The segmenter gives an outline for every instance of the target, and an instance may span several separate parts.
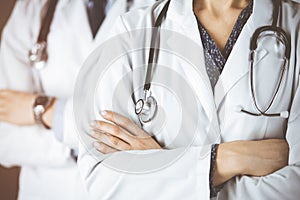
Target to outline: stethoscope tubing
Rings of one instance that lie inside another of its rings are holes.
[[[241,112],[254,116],[265,116],[269,117],[288,116],[288,113],[284,112],[278,113],[267,113],[272,107],[277,97],[282,84],[284,75],[288,68],[291,50],[291,46],[290,41],[285,31],[277,25],[280,14],[281,17],[281,0],[275,0],[275,7],[273,13],[273,21],[271,26],[264,26],[256,29],[251,38],[250,43],[250,77],[249,75],[250,83],[250,87],[251,97],[255,107],[258,113],[251,112],[244,109],[240,109]],[[269,104],[265,110],[261,109],[258,104],[255,94],[254,85],[254,61],[255,51],[257,48],[258,41],[261,35],[268,31],[274,32],[280,41],[284,44],[285,48],[284,61],[283,67],[281,68],[281,72],[279,80],[274,93]],[[160,32],[160,27],[164,18],[166,17],[169,6],[171,0],[169,0],[165,5],[159,15],[154,25],[154,29],[151,38],[151,45],[149,55],[144,86],[144,99],[139,99],[136,103],[135,113],[139,116],[140,121],[143,122],[141,116],[143,113],[145,102],[147,102],[147,94],[156,101],[154,97],[151,96],[151,85],[152,73],[154,62],[154,57],[156,50],[156,46],[157,38]],[[137,112],[139,102],[143,107]],[[151,119],[155,116],[149,116],[149,119]]]

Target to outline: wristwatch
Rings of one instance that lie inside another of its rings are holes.
[[[54,98],[43,95],[38,95],[35,100],[33,107],[33,111],[36,124],[41,125],[43,125],[46,129],[50,129],[50,127],[44,123],[44,122],[42,118],[43,114],[45,113],[51,104],[53,99]]]

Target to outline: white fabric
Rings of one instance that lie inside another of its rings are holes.
[[[66,106],[65,110],[64,139],[63,143],[58,142],[54,137],[54,133],[37,126],[27,127],[20,127],[5,123],[0,123],[0,163],[6,167],[17,166],[22,166],[19,187],[19,199],[41,199],[45,200],[62,199],[88,199],[88,195],[82,183],[75,163],[70,156],[70,147],[77,148],[77,142],[75,128],[72,122],[72,107]],[[125,12],[126,8],[126,0],[111,0],[110,5],[110,11],[107,16],[94,41],[93,40],[86,13],[85,2],[80,0],[60,0],[58,3],[48,37],[48,55],[49,57],[46,68],[42,71],[42,81],[47,95],[53,96],[64,99],[68,98],[71,105],[74,85],[78,71],[86,58],[95,47],[97,47],[106,36],[107,31],[114,22],[118,15]],[[37,39],[40,27],[41,16],[41,12],[46,0],[18,0],[12,14],[3,32],[2,38],[0,60],[0,88],[32,92],[31,72],[28,57],[28,53],[35,43]]]
[[[218,82],[213,95],[205,68],[203,50],[196,19],[192,9],[192,0],[172,0],[165,20],[162,25],[162,29],[175,31],[186,36],[198,44],[199,48],[197,52],[189,51],[192,46],[186,46],[181,53],[186,53],[198,62],[196,66],[200,73],[200,77],[185,63],[178,58],[163,51],[159,52],[158,64],[164,66],[169,66],[188,80],[194,89],[200,101],[198,105],[201,112],[198,116],[200,121],[194,143],[181,158],[172,165],[160,171],[146,174],[130,174],[114,170],[104,163],[111,158],[99,154],[95,157],[88,152],[96,152],[92,146],[92,140],[82,137],[89,143],[83,145],[79,153],[79,167],[91,195],[93,199],[120,199],[127,197],[134,199],[209,199],[208,177],[210,152],[209,143],[239,140],[255,140],[271,138],[286,138],[291,148],[288,166],[266,177],[237,177],[229,181],[219,195],[217,199],[297,199],[300,194],[298,187],[300,183],[299,149],[300,129],[300,94],[299,79],[300,65],[298,57],[300,56],[299,30],[300,20],[300,4],[295,1],[283,1],[283,18],[280,25],[291,37],[291,58],[284,82],[284,88],[280,90],[276,102],[270,112],[290,110],[290,116],[289,121],[281,118],[254,117],[236,111],[236,106],[242,106],[251,111],[255,111],[249,89],[249,47],[251,35],[258,27],[271,24],[272,18],[273,2],[269,0],[254,0],[254,12],[244,27],[230,55]],[[138,122],[137,118],[134,113],[134,100],[119,99],[113,94],[119,81],[126,73],[130,73],[142,64],[146,64],[148,60],[148,50],[130,54],[130,56],[122,59],[114,64],[112,70],[108,71],[101,82],[102,86],[99,91],[100,110],[111,109],[122,114],[131,113],[129,117]],[[115,34],[143,28],[149,28],[153,26],[153,21],[158,15],[166,1],[162,1],[158,6],[137,10],[121,17],[116,26]],[[166,122],[161,134],[157,138],[161,144],[169,143],[180,119],[172,109],[176,109],[176,105],[167,101],[169,97],[160,91],[158,87],[152,86],[151,90],[162,108],[165,108],[166,119],[170,119],[171,123]],[[274,80],[274,67],[278,66],[279,61],[266,50],[257,52],[259,57],[255,64],[264,65],[263,72],[257,75],[258,80],[270,82]],[[133,79],[129,78],[124,80],[122,93],[129,95],[133,93],[132,89],[143,85],[144,75]],[[269,84],[259,84],[259,100],[268,99]],[[171,150],[160,150],[161,154],[174,151],[188,145],[184,139],[175,144]],[[147,46],[150,39],[151,34],[146,35],[142,34],[135,40]],[[163,74],[170,82],[168,88],[181,87],[181,83],[175,83],[171,74]],[[176,41],[171,37],[160,40],[160,46],[169,43],[176,45]],[[185,134],[186,139],[193,135],[187,127],[181,134]],[[121,50],[131,45],[130,41],[125,41],[119,46]],[[120,160],[126,156],[126,151],[114,155],[119,156]],[[204,140],[207,134],[211,137],[206,144]],[[191,112],[191,121],[196,113],[196,107],[195,112]],[[141,90],[140,94],[134,93],[136,98],[141,97]],[[151,132],[153,127],[145,130]],[[101,63],[90,63],[96,66]],[[145,75],[145,67],[141,73]],[[188,107],[188,101],[183,107]],[[180,88],[183,92],[187,88]],[[205,156],[199,156],[202,152]]]

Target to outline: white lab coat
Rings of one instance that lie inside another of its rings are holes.
[[[177,160],[173,164],[158,171],[140,174],[124,173],[123,169],[128,165],[136,166],[148,160],[130,158],[126,152],[119,152],[110,157],[96,153],[92,145],[93,141],[83,134],[78,164],[89,191],[93,199],[122,199],[130,196],[130,199],[209,199],[210,144],[238,140],[255,140],[271,138],[286,138],[290,147],[289,165],[266,177],[251,177],[247,176],[237,177],[227,182],[223,190],[218,194],[218,199],[299,199],[300,171],[300,139],[300,92],[299,81],[300,63],[299,59],[300,53],[300,3],[295,1],[283,1],[283,16],[280,26],[290,35],[291,43],[291,57],[282,88],[279,92],[277,99],[270,112],[290,110],[290,116],[288,120],[281,118],[255,117],[244,114],[235,109],[240,106],[255,112],[249,89],[249,47],[251,35],[258,27],[271,24],[273,5],[272,0],[254,0],[254,11],[244,27],[229,57],[221,75],[214,89],[214,96],[212,91],[205,67],[203,49],[195,16],[192,10],[192,0],[172,0],[166,18],[161,25],[162,29],[169,30],[179,33],[188,38],[180,42],[175,34],[167,35],[161,34],[160,45],[161,49],[159,53],[158,66],[153,76],[153,83],[160,75],[166,80],[167,88],[183,96],[190,87],[184,87],[184,82],[179,82],[175,75],[171,73],[159,74],[164,72],[161,66],[166,66],[181,75],[189,84],[198,100],[196,106],[191,111],[189,97],[180,105],[182,110],[188,109],[188,118],[192,123],[182,129],[180,140],[175,140],[179,125],[182,121],[180,110],[172,99],[167,90],[162,90],[159,84],[152,84],[151,90],[158,103],[158,113],[164,108],[166,119],[163,128],[157,131],[156,138],[162,145],[172,143],[167,150],[159,150],[157,155],[170,154],[183,148],[193,142],[191,147],[186,149],[185,154]],[[129,117],[138,123],[134,110],[134,99],[142,98],[142,92],[145,75],[145,67],[141,67],[141,73],[137,73],[137,68],[148,62],[148,47],[143,50],[130,51],[127,57],[118,59],[112,67],[107,70],[99,81],[98,95],[96,103],[100,103],[100,110],[111,109]],[[256,79],[261,81],[256,93],[262,106],[267,104],[266,99],[270,98],[268,91],[274,91],[268,83],[275,81],[274,68],[279,65],[280,61],[270,54],[267,48],[258,52],[258,58],[255,63],[261,65]],[[155,6],[123,15],[116,26],[116,33],[126,32],[128,36],[132,30],[152,27],[166,0]],[[149,47],[151,34],[139,33],[133,41],[131,36],[118,39],[123,42],[117,55],[121,55],[122,51],[138,49],[139,45]],[[100,67],[107,55],[100,48],[90,59],[84,67],[94,66]],[[155,132],[155,125],[149,125],[144,128],[150,133]],[[119,167],[109,160],[115,157],[119,163]],[[197,130],[189,130],[196,122]],[[149,151],[134,151],[142,154]],[[172,49],[174,54],[167,53]],[[125,73],[131,75],[124,78]],[[189,39],[195,42],[192,45]],[[157,158],[157,163],[162,162]],[[184,58],[191,63],[185,62]]]
[[[73,116],[72,109],[72,95],[77,73],[85,59],[96,46],[105,38],[110,27],[114,22],[118,15],[126,11],[126,0],[110,0],[111,7],[94,41],[93,40],[86,12],[85,1],[81,0],[59,0],[48,36],[48,53],[49,57],[46,68],[42,72],[42,81],[47,95],[53,96],[64,99],[69,99],[64,110],[64,122],[63,143],[57,141],[53,132],[37,126],[22,127],[0,122],[0,164],[7,167],[16,166],[21,166],[18,199],[40,200],[67,199],[87,199],[88,195],[81,181],[76,164],[70,156],[70,148],[77,148],[77,141],[75,129],[72,120]],[[15,7],[2,35],[0,60],[0,88],[31,92],[33,88],[31,77],[31,72],[28,57],[28,52],[36,42],[40,27],[41,13],[46,0],[21,0],[16,2]],[[133,3],[132,8],[144,5],[151,1],[138,1]]]

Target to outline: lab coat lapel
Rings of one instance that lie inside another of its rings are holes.
[[[226,63],[217,83],[215,87],[215,102],[218,109],[226,95],[241,78],[248,74],[249,70],[249,52],[250,40],[253,33],[257,28],[263,26],[267,25],[271,25],[272,19],[273,4],[271,0],[254,0],[253,10],[252,14],[245,25]],[[261,60],[265,55],[258,55]]]
[[[80,51],[80,58],[81,56],[84,58],[88,57],[92,52],[100,43],[99,38],[101,38],[102,37],[98,36],[103,34],[104,28],[101,26],[96,36],[96,38],[93,38],[93,37],[90,26],[85,3],[86,4],[87,0],[73,1],[68,0],[71,5],[71,3],[76,4],[76,6],[72,6],[72,13],[71,17],[75,18],[75,20],[68,20],[74,23],[71,27],[74,27],[74,34],[74,38],[77,38],[77,43],[82,45],[78,51]],[[68,10],[68,7],[64,8]],[[107,20],[105,19],[103,23]],[[106,29],[104,30],[108,30],[110,29]]]
[[[77,33],[83,37],[81,38],[90,44],[93,39],[93,38],[89,23],[87,12],[86,8],[85,1],[79,1],[75,4],[77,4],[76,9],[76,11],[72,12],[76,15],[75,16],[71,16],[76,18],[76,20],[72,20],[76,25],[78,28]],[[74,2],[69,2],[72,3],[76,3]]]
[[[167,20],[170,19],[181,27],[180,33],[186,36],[197,44],[198,44],[199,48],[198,56],[196,58],[197,69],[200,73],[200,77],[199,81],[191,81],[195,79],[188,79],[193,83],[191,83],[196,90],[197,94],[210,122],[213,122],[212,118],[216,118],[216,109],[215,105],[212,91],[209,79],[206,70],[205,66],[204,53],[196,19],[193,10],[193,0],[187,0],[183,1],[179,0],[174,0],[170,2],[169,10],[167,16]],[[187,77],[192,77],[196,74],[191,74],[188,68],[182,68]],[[191,52],[192,54],[195,52]],[[169,29],[168,27],[165,28]]]
[[[107,14],[99,30],[96,35],[95,40],[94,40],[96,45],[103,42],[108,37],[107,33],[109,33],[106,31],[111,29],[109,27],[113,26],[116,19],[117,18],[126,11],[126,0],[122,0],[114,1],[116,0],[111,0],[109,1],[110,7],[109,11]]]

